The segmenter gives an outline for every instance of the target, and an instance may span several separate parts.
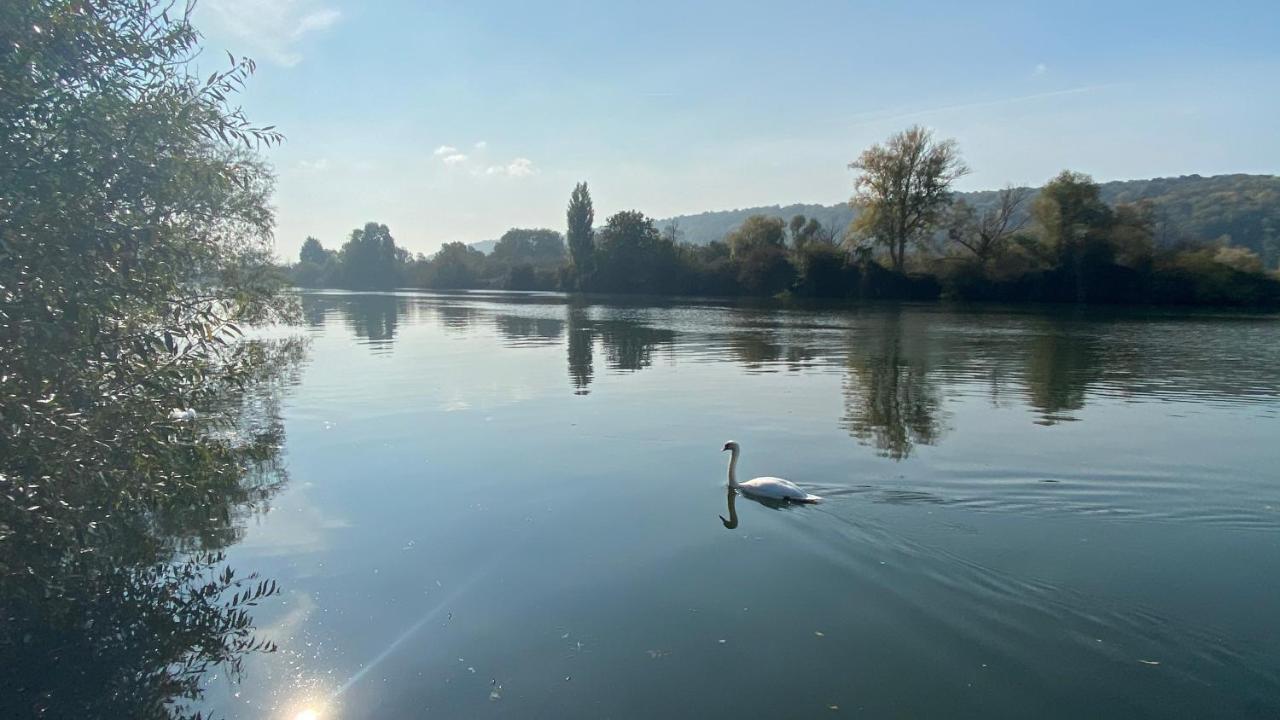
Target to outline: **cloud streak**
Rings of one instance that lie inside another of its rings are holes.
[[[1005,106],[1045,99],[1085,94],[1122,86],[1116,83],[1085,86],[1060,90],[998,99],[994,100],[955,104],[902,112],[879,115],[869,113],[855,119],[853,127],[885,122],[903,120],[942,113]]]
[[[206,11],[213,30],[223,33],[238,42],[246,53],[285,67],[295,66],[304,58],[296,46],[310,35],[327,30],[337,24],[341,18],[340,10],[320,5],[314,0],[274,0],[268,4],[256,0],[207,0],[198,6],[198,12]]]

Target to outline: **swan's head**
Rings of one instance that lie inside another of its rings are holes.
[[[725,443],[722,451],[731,451],[735,452],[739,451],[739,444],[735,441],[730,441]]]

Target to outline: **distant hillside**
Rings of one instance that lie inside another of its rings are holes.
[[[496,240],[487,240],[469,243],[468,246],[483,253],[488,254],[492,252],[498,241]]]
[[[1264,257],[1272,268],[1280,257],[1280,176],[1235,174],[1206,177],[1196,175],[1168,178],[1108,182],[1101,185],[1102,198],[1111,204],[1149,200],[1155,203],[1159,225],[1157,234],[1160,242],[1169,244],[1184,240],[1212,240],[1225,236],[1231,244],[1249,247]],[[789,219],[797,213],[843,229],[854,219],[854,211],[847,204],[821,205],[794,204],[786,206],[767,206],[678,216],[657,221],[661,229],[677,222],[680,240],[694,244],[706,244],[722,238],[754,213]],[[956,194],[979,209],[994,201],[995,190]]]

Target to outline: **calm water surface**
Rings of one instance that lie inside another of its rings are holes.
[[[658,717],[1274,717],[1280,714],[1280,326],[1274,318],[880,307],[831,312],[738,308],[713,304],[574,304],[557,295],[312,294],[304,297],[312,343],[307,366],[285,403],[289,483],[230,553],[233,566],[279,580],[285,593],[258,609],[257,620],[281,651],[252,660],[243,685],[209,682],[208,707],[230,717],[460,717],[635,718]],[[827,498],[823,505],[778,509],[726,493],[724,441],[740,441],[744,475],[782,475]]]

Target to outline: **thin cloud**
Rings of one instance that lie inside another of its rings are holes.
[[[293,39],[298,39],[310,32],[328,29],[335,24],[341,18],[341,14],[338,10],[330,8],[323,8],[304,15],[299,21],[292,34]]]
[[[327,170],[329,163],[328,158],[323,157],[315,160],[302,160],[299,164],[302,169],[310,172],[314,172],[318,173]]]
[[[198,12],[207,12],[212,30],[224,33],[236,41],[247,54],[260,57],[281,66],[292,67],[302,61],[303,56],[296,46],[308,36],[327,30],[339,22],[342,16],[337,9],[321,5],[313,0],[276,0],[265,4],[257,0],[207,0],[198,6]]]
[[[470,155],[451,145],[440,145],[433,151],[433,155],[439,158],[443,164],[450,167],[467,166],[471,175],[479,177],[489,176],[498,177],[521,178],[537,174],[538,170],[533,161],[525,157],[516,157],[504,164],[485,165],[483,155],[487,150],[489,144],[484,139],[472,143],[476,156]]]
[[[1043,63],[1040,63],[1034,66],[1032,74],[1036,76],[1041,76],[1047,73],[1048,69],[1047,65]]]
[[[509,163],[504,165],[486,167],[485,174],[490,175],[496,175],[516,178],[521,177],[526,177],[537,173],[537,169],[532,161],[527,158],[517,157]]]

